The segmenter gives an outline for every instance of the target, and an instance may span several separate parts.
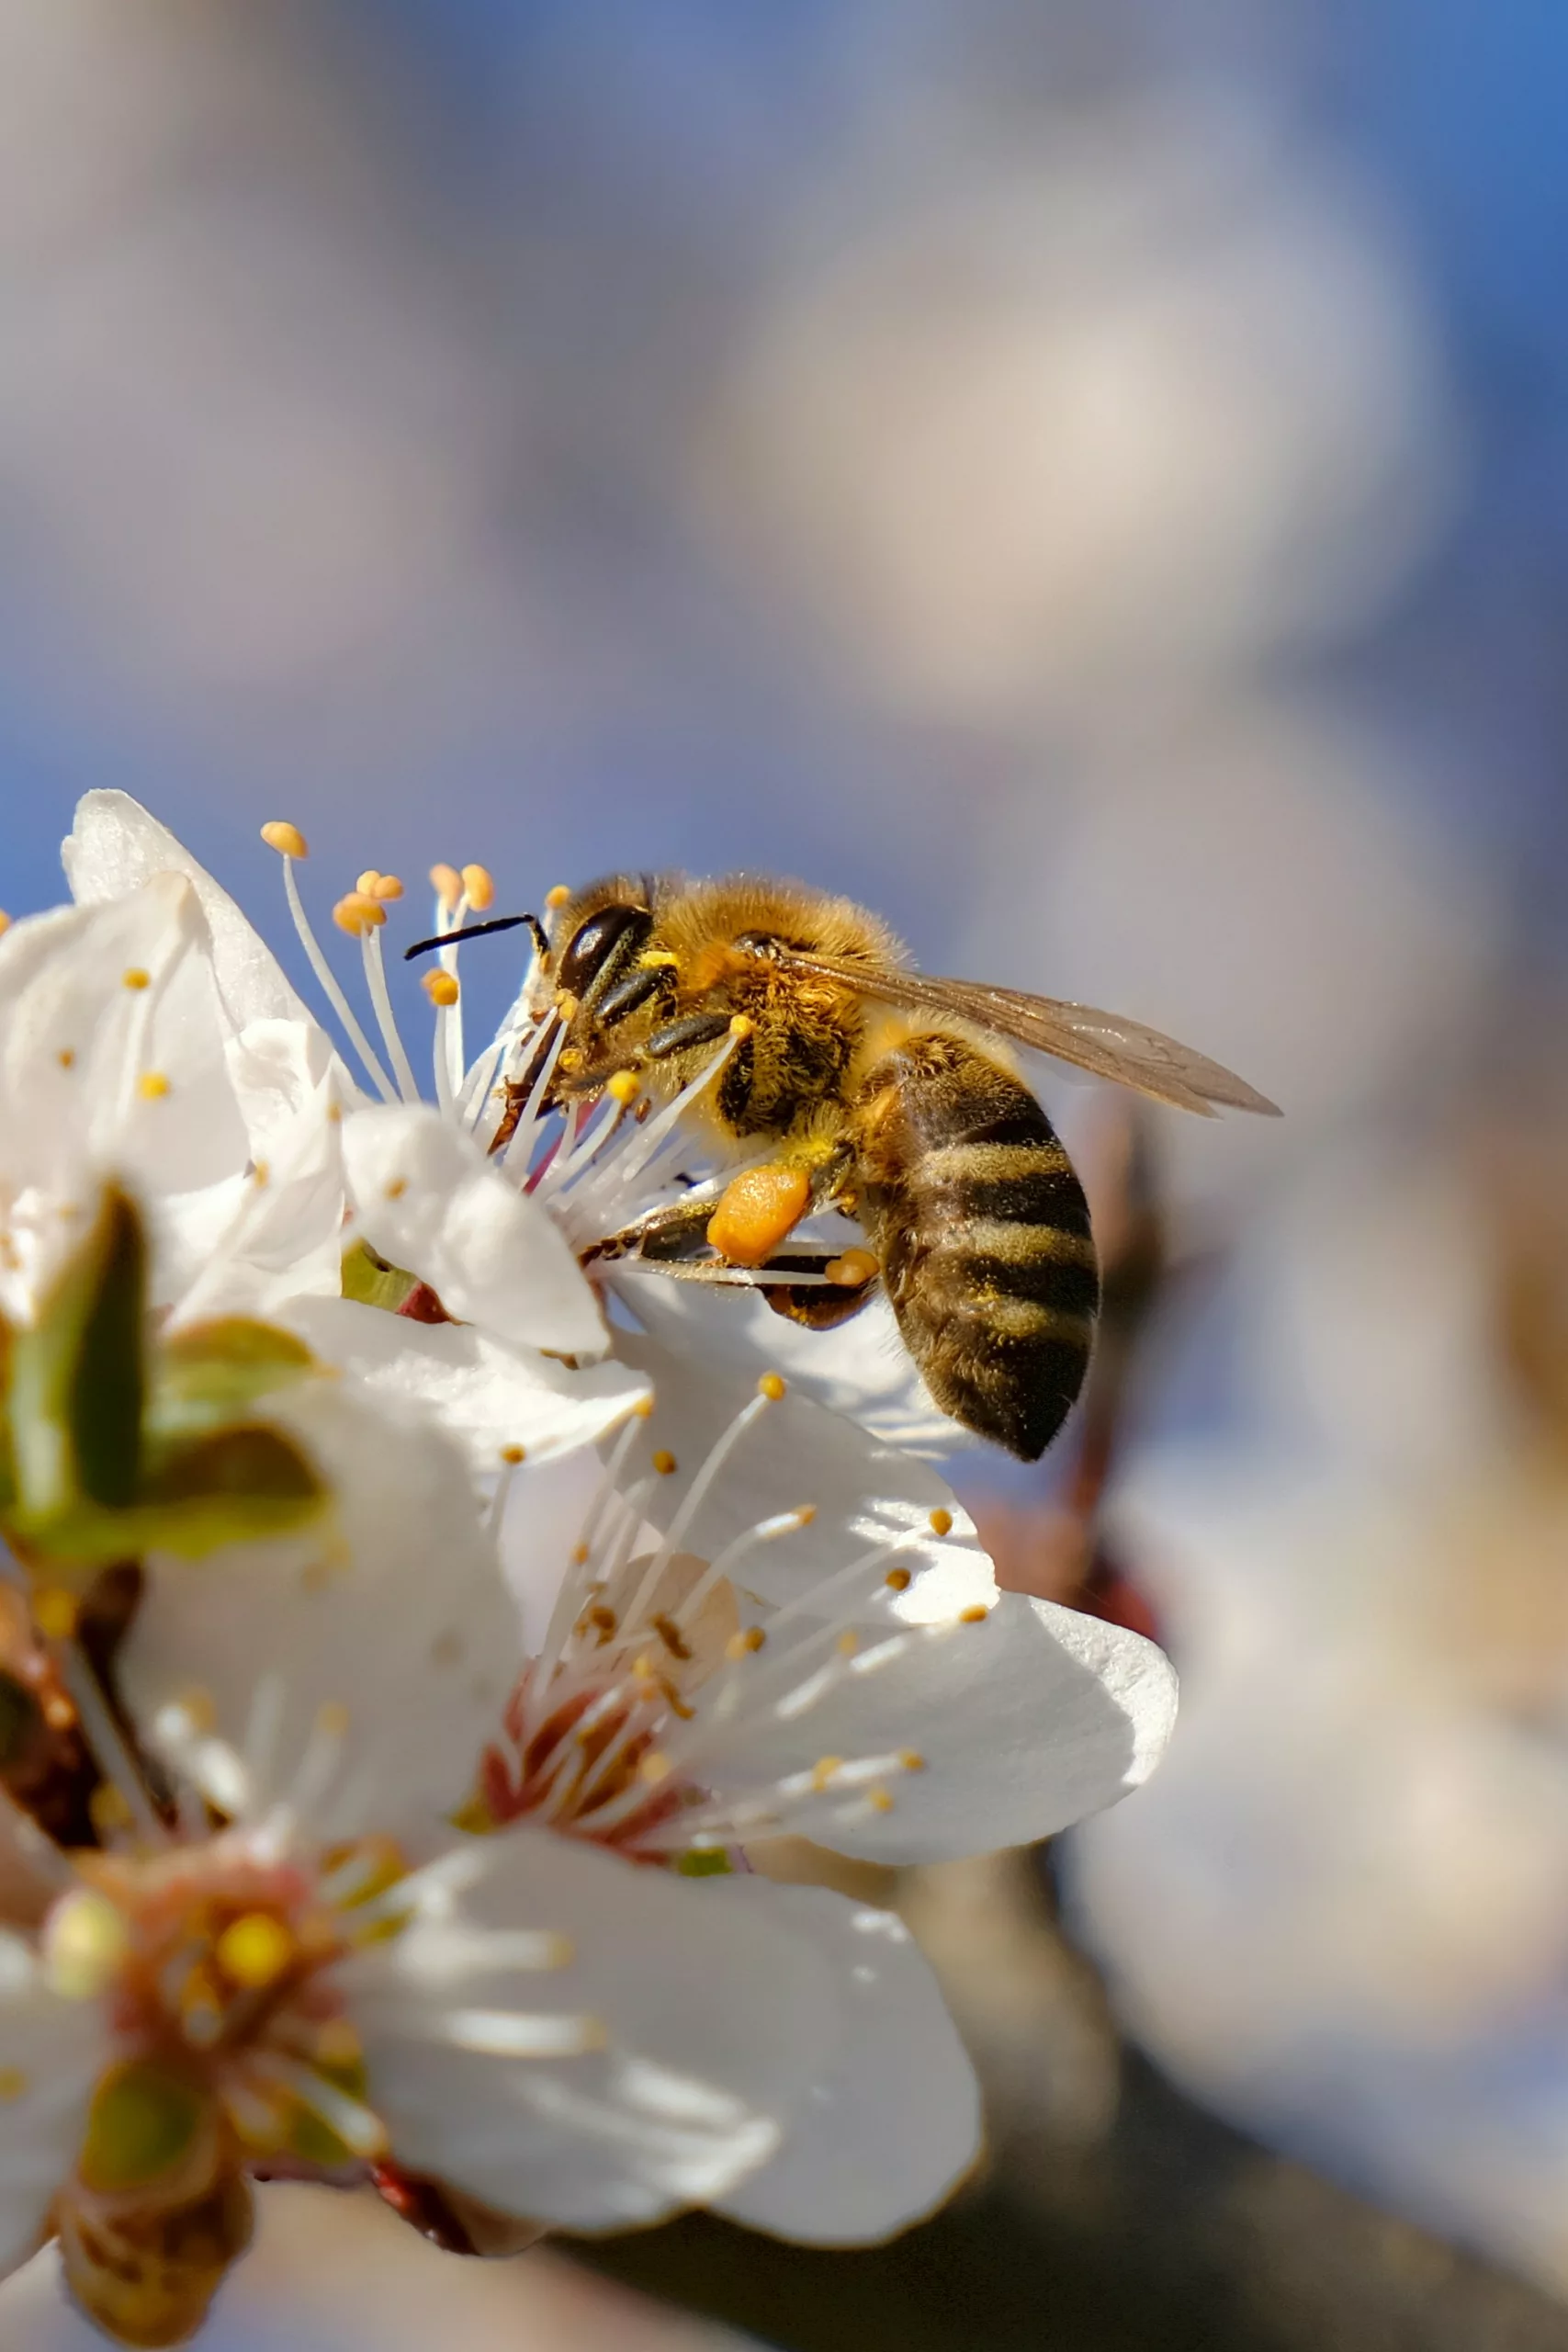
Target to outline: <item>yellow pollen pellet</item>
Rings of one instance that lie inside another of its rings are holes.
[[[370,868],[362,872],[358,876],[355,887],[357,892],[372,896],[376,895],[376,887],[381,878],[378,869]]]
[[[111,1782],[102,1782],[92,1792],[88,1801],[88,1811],[93,1825],[101,1838],[107,1838],[118,1831],[130,1826],[133,1817],[129,1802],[119,1789]]]
[[[659,1475],[667,1476],[674,1474],[678,1466],[676,1456],[667,1449],[660,1449],[652,1454],[652,1466]]]
[[[754,1034],[755,1023],[744,1013],[736,1013],[731,1019],[729,1025],[729,1035],[739,1039],[746,1039]]]
[[[494,902],[495,886],[490,872],[481,865],[470,863],[461,868],[461,879],[470,907],[479,912],[485,912]]]
[[[158,1100],[166,1097],[171,1092],[171,1082],[166,1074],[153,1070],[142,1072],[137,1082],[139,1094],[145,1100]]]
[[[933,1533],[940,1537],[944,1537],[950,1533],[953,1523],[952,1513],[944,1508],[937,1508],[929,1514],[929,1523]]]
[[[856,1653],[860,1645],[859,1635],[852,1629],[847,1629],[838,1636],[837,1646],[840,1654],[847,1657],[852,1657]]]
[[[912,1580],[911,1573],[908,1568],[897,1566],[889,1570],[885,1578],[885,1585],[892,1590],[900,1593],[908,1589]]]
[[[959,1612],[959,1623],[973,1623],[984,1622],[991,1612],[987,1605],[972,1604]]]
[[[270,1913],[258,1911],[236,1917],[217,1938],[213,1954],[220,1970],[234,1984],[249,1990],[260,1990],[273,1983],[285,1972],[296,1956],[298,1948],[293,1934],[285,1923]]]
[[[783,1377],[775,1372],[771,1371],[762,1374],[758,1383],[758,1393],[770,1401],[776,1402],[782,1400],[786,1393],[786,1384]]]
[[[545,895],[544,905],[547,910],[555,911],[569,902],[572,895],[570,888],[563,884],[551,887]]]
[[[763,1645],[766,1638],[764,1629],[759,1626],[751,1626],[731,1636],[726,1645],[726,1655],[731,1661],[738,1661],[759,1651]]]
[[[308,847],[304,837],[297,826],[288,820],[272,820],[261,826],[261,839],[281,855],[301,859],[308,856]]]
[[[812,1769],[811,1779],[813,1791],[821,1793],[842,1768],[843,1758],[840,1757],[825,1756],[818,1760]]]
[[[121,985],[134,992],[145,989],[151,985],[151,975],[142,967],[130,967],[121,974]]]
[[[649,1752],[641,1760],[638,1769],[641,1779],[651,1783],[657,1783],[668,1778],[672,1769],[670,1758],[662,1752],[656,1749]]]
[[[920,1771],[926,1770],[926,1759],[919,1752],[908,1748],[899,1752],[898,1762],[906,1771]]]
[[[457,976],[443,969],[436,969],[426,974],[421,983],[429,1001],[437,1007],[449,1008],[458,1003],[460,991]]]
[[[382,901],[397,901],[404,896],[404,886],[400,878],[394,875],[378,875],[370,894]]]
[[[456,907],[463,892],[462,877],[457,869],[448,864],[443,862],[434,865],[429,872],[429,880],[444,910],[450,912]]]
[[[628,1106],[636,1098],[639,1091],[639,1081],[634,1073],[628,1070],[615,1072],[607,1081],[605,1091],[613,1100],[624,1106]]]
[[[0,2101],[10,2102],[23,2097],[29,2087],[29,2079],[24,2070],[13,2065],[0,2067]]]
[[[582,1068],[583,1055],[580,1048],[569,1047],[563,1050],[558,1057],[558,1068],[570,1073]]]
[[[338,900],[333,908],[333,920],[341,930],[353,936],[363,936],[368,930],[384,925],[386,919],[385,910],[378,899],[364,892],[353,891]]]
[[[861,1288],[874,1276],[878,1269],[876,1259],[867,1250],[854,1249],[829,1261],[824,1271],[829,1283],[840,1287]]]
[[[348,1707],[341,1702],[326,1702],[319,1708],[316,1718],[318,1728],[326,1736],[341,1738],[348,1730],[350,1719]]]
[[[880,1813],[890,1812],[894,1806],[893,1797],[885,1788],[876,1787],[868,1792],[867,1802],[874,1810]]]
[[[523,1444],[513,1442],[502,1446],[500,1451],[502,1463],[511,1465],[520,1464],[525,1458],[525,1449]]]
[[[79,1611],[77,1599],[70,1592],[62,1587],[47,1587],[35,1593],[32,1602],[33,1621],[39,1634],[47,1640],[62,1641],[72,1638],[75,1632]]]
[[[69,1069],[74,1066],[76,1057],[74,1050],[69,1047],[62,1047],[57,1054],[58,1064],[63,1069]]]

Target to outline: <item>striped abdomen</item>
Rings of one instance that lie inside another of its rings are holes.
[[[1097,1264],[1084,1193],[1046,1115],[1031,1093],[1007,1071],[959,1038],[932,1035],[910,1039],[881,1060],[868,1076],[855,1106],[862,1216],[906,1342],[939,1406],[960,1422],[1025,1459],[1037,1459],[1059,1429],[1084,1382],[1099,1300]]]

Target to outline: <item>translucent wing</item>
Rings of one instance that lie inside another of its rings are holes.
[[[987,984],[951,979],[884,967],[873,969],[855,962],[785,948],[782,958],[795,968],[837,981],[865,996],[903,1009],[946,1013],[1175,1106],[1212,1117],[1215,1105],[1279,1116],[1279,1107],[1225,1068],[1152,1028],[1095,1009]]]

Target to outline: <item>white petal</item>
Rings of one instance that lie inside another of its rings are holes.
[[[1002,1593],[984,1622],[917,1629],[898,1649],[878,1651],[878,1634],[868,1628],[863,1649],[813,1706],[787,1720],[738,1714],[734,1732],[717,1751],[704,1747],[704,1773],[717,1796],[728,1801],[811,1769],[818,1758],[919,1758],[915,1770],[893,1765],[874,1782],[829,1784],[783,1807],[778,1826],[840,1851],[887,1862],[916,1862],[959,1857],[1037,1840],[1114,1803],[1147,1778],[1164,1752],[1176,1719],[1176,1678],[1161,1650],[1136,1634],[1043,1600]],[[886,1812],[867,1803],[867,1786],[876,1786],[893,1800]]]
[[[899,1918],[818,1888],[773,1886],[757,1877],[703,1882],[716,1912],[740,1905],[765,1907],[815,1944],[831,1964],[845,2014],[838,2042],[816,2071],[781,2152],[719,2201],[730,2217],[784,2238],[817,2244],[852,2245],[881,2241],[926,2216],[959,2185],[980,2154],[981,2119],[978,2085],[931,1972]]]
[[[75,900],[87,905],[124,898],[157,872],[179,872],[192,883],[212,934],[215,968],[230,1024],[236,1031],[258,1017],[310,1022],[310,1015],[269,949],[228,894],[171,833],[130,796],[119,790],[89,791],[78,803],[73,832],[62,848],[62,863]]]
[[[570,2229],[608,2230],[650,2222],[681,2206],[714,2199],[773,2154],[836,2027],[840,1995],[831,1967],[783,1917],[784,1905],[714,1905],[703,1884],[637,1865],[541,1829],[479,1840],[486,1875],[462,1899],[457,1923],[416,1924],[362,1965],[348,2005],[365,2044],[371,2098],[389,2128],[396,2158],[507,2211]],[[604,2046],[570,2056],[505,2057],[456,2045],[465,2010],[518,2020],[588,2018],[602,2027]],[[570,1939],[572,1958],[546,1973],[485,1964],[462,1930],[547,1930]]]
[[[81,2143],[94,2085],[110,2052],[103,2012],[97,2002],[62,2000],[40,1983],[30,1951],[8,1935],[0,1939],[0,2081],[7,2093],[0,2109],[0,2276],[6,2276],[29,2256],[37,2245],[51,2202],[72,2171]]]
[[[914,1623],[943,1618],[995,1598],[991,1561],[980,1546],[972,1522],[933,1466],[873,1436],[859,1425],[792,1393],[765,1409],[718,1476],[682,1540],[684,1548],[708,1559],[761,1519],[809,1504],[816,1514],[810,1524],[751,1555],[739,1575],[748,1588],[771,1603],[806,1598],[812,1586],[878,1545],[904,1540],[897,1562],[911,1572],[911,1585],[891,1607],[899,1618]],[[656,1479],[644,1507],[649,1521],[666,1528],[715,1442],[755,1393],[756,1385],[726,1369],[666,1349],[649,1334],[615,1330],[615,1354],[652,1380],[657,1408],[626,1462],[625,1484],[645,1479],[655,1451],[675,1455],[676,1474]],[[933,1511],[950,1515],[951,1531],[941,1538],[930,1527]],[[868,1580],[874,1588],[883,1571],[873,1569]]]
[[[423,1324],[354,1300],[319,1297],[292,1301],[280,1315],[324,1361],[361,1376],[378,1391],[416,1402],[434,1413],[480,1474],[498,1471],[511,1449],[522,1447],[528,1461],[558,1455],[590,1444],[621,1421],[648,1387],[641,1375],[612,1360],[575,1369],[536,1351],[510,1348],[469,1324]]]
[[[711,1288],[623,1268],[616,1269],[611,1283],[640,1324],[672,1352],[693,1354],[755,1378],[770,1368],[782,1373],[798,1393],[855,1421],[886,1442],[929,1458],[942,1458],[979,1442],[935,1405],[898,1331],[891,1306],[880,1289],[855,1317],[830,1331],[815,1331],[775,1314],[759,1294],[741,1288]]]
[[[337,1772],[305,1811],[319,1835],[345,1835],[428,1821],[462,1801],[483,1738],[508,1695],[520,1661],[518,1617],[479,1518],[463,1455],[423,1417],[342,1381],[321,1378],[271,1402],[265,1418],[294,1435],[333,1486],[335,1508],[307,1535],[240,1545],[195,1564],[152,1554],[148,1589],[121,1654],[120,1683],[134,1713],[149,1722],[161,1705],[202,1690],[212,1700],[221,1736],[243,1749],[256,1710],[279,1709],[264,1751],[252,1757],[255,1812],[270,1798],[298,1796],[296,1778],[323,1709],[346,1709],[348,1727]]]
[[[546,1210],[502,1178],[477,1144],[427,1105],[409,1104],[367,1109],[344,1119],[344,1153],[350,1194],[363,1235],[379,1253],[431,1284],[451,1315],[521,1347],[543,1348],[563,1355],[596,1357],[604,1351],[605,1334],[596,1300],[570,1248]]]

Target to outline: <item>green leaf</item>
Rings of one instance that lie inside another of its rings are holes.
[[[310,1349],[291,1333],[249,1318],[234,1317],[185,1329],[170,1336],[154,1350],[145,1428],[148,1444],[212,1433],[243,1419],[264,1398],[296,1384],[320,1370]]]
[[[8,1402],[19,1515],[37,1524],[84,1501],[110,1510],[134,1496],[139,1467],[145,1373],[146,1247],[135,1204],[115,1187],[105,1191],[94,1224],[42,1304],[36,1324],[13,1335]]]
[[[418,1285],[417,1278],[379,1257],[362,1240],[344,1254],[342,1264],[343,1296],[395,1313]]]

